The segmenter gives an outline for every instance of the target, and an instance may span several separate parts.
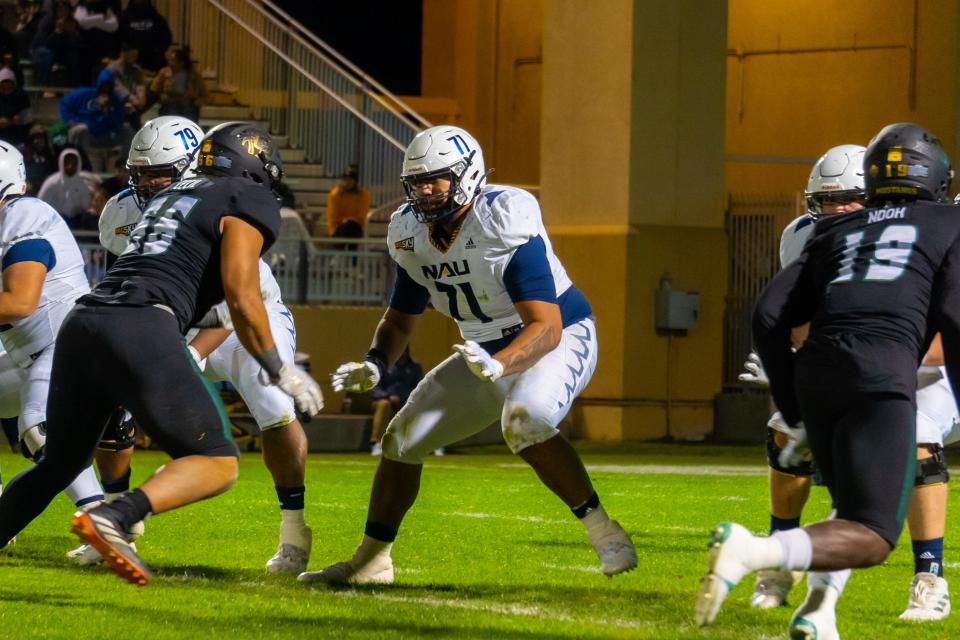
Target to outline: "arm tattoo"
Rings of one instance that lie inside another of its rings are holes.
[[[510,352],[499,358],[504,368],[504,376],[522,371],[534,365],[540,358],[551,350],[553,341],[550,327],[542,324],[536,324],[528,328],[530,332],[537,332],[515,350],[506,349]]]

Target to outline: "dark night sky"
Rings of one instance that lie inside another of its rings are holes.
[[[277,4],[352,62],[383,84],[392,92],[403,95],[419,95],[421,90],[422,0],[277,0]]]

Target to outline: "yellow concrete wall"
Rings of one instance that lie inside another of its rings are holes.
[[[727,167],[727,187],[732,192],[780,192],[803,189],[811,162],[829,147],[844,143],[865,144],[885,123],[915,120],[938,134],[957,162],[956,122],[958,11],[957,0],[924,0],[918,3],[868,0],[822,0],[814,7],[806,0],[730,0],[727,69],[727,150],[729,154],[793,158],[791,162],[774,163],[732,162]],[[911,51],[916,50],[915,73]]]
[[[470,130],[482,145],[488,167],[496,167],[495,180],[517,184],[536,184],[539,180],[539,163],[541,51],[543,0],[425,0],[423,8],[422,91],[424,97],[456,100],[456,123]],[[450,120],[447,113],[430,114],[443,120]]]
[[[600,351],[598,369],[575,413],[575,435],[605,440],[650,438],[702,434],[712,429],[712,397],[721,388],[722,320],[727,282],[723,163],[725,4],[689,1],[664,4],[647,0],[604,0],[590,4],[572,0],[550,0],[544,12],[541,148],[541,201],[552,240],[571,276],[592,302],[597,316]],[[700,325],[685,336],[662,337],[654,330],[654,293],[664,272],[671,273],[674,289],[698,291],[701,296]]]

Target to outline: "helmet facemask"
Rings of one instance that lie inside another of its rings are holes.
[[[446,168],[427,173],[400,176],[408,197],[408,201],[418,222],[431,224],[442,221],[472,201],[472,196],[467,194],[462,187],[463,178],[471,167],[475,151],[465,158]],[[419,194],[418,186],[433,182],[438,179],[450,180],[449,190],[424,196]]]
[[[191,161],[191,157],[186,157],[172,164],[156,165],[143,165],[127,163],[129,174],[129,184],[138,200],[138,204],[142,207],[159,192],[182,179]],[[167,178],[171,179],[169,183],[162,183],[152,184],[154,178]]]
[[[827,217],[838,214],[825,214],[823,211],[823,206],[826,202],[838,205],[847,205],[855,203],[865,204],[865,193],[861,190],[844,190],[842,191],[827,191],[812,193],[806,195],[807,210],[809,214],[816,218]]]

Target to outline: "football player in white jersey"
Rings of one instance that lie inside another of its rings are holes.
[[[282,517],[278,550],[265,564],[269,573],[301,573],[307,566],[313,534],[304,519],[304,479],[307,448],[306,436],[298,419],[293,399],[275,386],[264,386],[257,380],[261,365],[243,348],[233,330],[225,302],[216,307],[223,328],[201,330],[192,337],[188,347],[198,363],[206,358],[205,375],[213,381],[229,380],[241,395],[262,432],[263,458],[274,480]],[[134,137],[128,156],[132,188],[119,193],[108,202],[100,218],[100,237],[102,245],[116,256],[127,248],[130,230],[139,222],[147,200],[173,182],[193,175],[195,152],[204,133],[195,123],[182,117],[164,116],[148,121]],[[260,287],[278,350],[284,361],[293,361],[296,335],[292,314],[283,303],[279,287],[268,265],[260,260]],[[97,459],[108,497],[121,494],[128,489],[133,440],[123,428],[119,434],[105,439],[97,453]],[[100,560],[95,550],[85,546],[86,552],[79,562],[86,564]]]
[[[908,516],[915,562],[915,574],[911,584],[909,605],[900,618],[914,620],[931,620],[945,618],[950,612],[947,584],[942,577],[943,540],[947,502],[947,469],[943,451],[943,443],[960,439],[959,416],[943,363],[942,347],[938,336],[932,344],[918,373],[917,411],[917,474]],[[812,168],[806,191],[808,212],[789,223],[781,235],[780,258],[782,268],[794,262],[801,254],[818,218],[852,212],[863,207],[863,146],[841,145],[827,151]],[[789,441],[795,434],[776,411],[770,419],[767,442],[771,504],[770,533],[799,527],[801,513],[808,498],[816,465],[809,457],[793,460],[794,464],[785,465],[780,462],[791,456],[798,443]],[[808,582],[808,598],[795,615],[819,625],[820,634],[835,632],[833,608],[850,572],[811,573]],[[759,571],[750,605],[759,608],[771,608],[783,605],[795,581],[794,573],[784,570]],[[763,373],[755,356],[751,355],[741,380],[763,383]],[[793,334],[795,346],[799,347],[806,335],[806,327],[798,327]]]
[[[54,209],[39,199],[26,196],[25,166],[21,153],[12,145],[0,140],[0,268],[4,288],[0,294],[0,341],[5,352],[0,357],[0,396],[19,399],[15,406],[7,403],[3,409],[4,417],[18,416],[18,430],[24,455],[35,461],[41,456],[45,440],[46,409],[55,340],[63,319],[74,305],[76,299],[89,291],[82,255],[67,225]],[[97,506],[103,499],[103,492],[92,467],[88,467],[64,490],[78,508],[84,510]]]
[[[427,303],[456,321],[465,343],[454,346],[454,353],[426,375],[390,423],[382,440],[382,456],[373,484],[364,535],[352,558],[318,571],[301,574],[299,580],[338,583],[392,583],[394,573],[390,550],[404,516],[417,497],[424,455],[476,433],[499,419],[506,444],[535,469],[542,482],[563,500],[582,523],[608,577],[635,568],[638,559],[629,536],[605,512],[577,453],[555,428],[592,376],[597,358],[596,329],[587,300],[571,282],[552,249],[536,200],[527,192],[507,186],[487,185],[481,146],[463,128],[438,125],[418,134],[406,150],[402,174],[409,201],[390,217],[388,248],[399,269],[393,293],[364,360],[341,365],[333,377],[334,389],[361,392],[372,390],[388,367],[398,359]]]

